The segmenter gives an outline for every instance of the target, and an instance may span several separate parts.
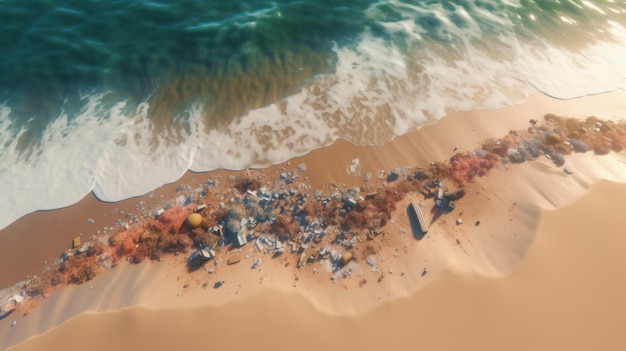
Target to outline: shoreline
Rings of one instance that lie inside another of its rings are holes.
[[[452,117],[445,122],[439,122],[433,125],[425,127],[413,135],[399,137],[381,147],[363,147],[346,145],[339,142],[328,148],[321,150],[316,150],[307,155],[293,159],[287,164],[272,166],[262,171],[269,176],[279,174],[281,167],[288,167],[294,168],[304,160],[308,169],[305,173],[309,177],[312,184],[315,184],[316,180],[321,184],[328,184],[329,180],[328,175],[331,174],[335,176],[332,181],[336,183],[345,182],[348,187],[354,184],[362,183],[363,174],[369,171],[376,175],[374,170],[398,168],[405,164],[415,164],[412,160],[424,158],[432,157],[429,162],[440,161],[448,158],[452,155],[452,151],[455,146],[464,151],[464,149],[455,145],[468,146],[466,150],[471,150],[478,146],[477,141],[475,137],[484,134],[489,135],[486,137],[497,137],[505,135],[507,133],[494,134],[495,130],[504,129],[502,130],[516,129],[511,126],[518,124],[527,126],[529,118],[537,118],[540,116],[526,116],[523,121],[520,116],[525,114],[529,111],[518,111],[519,115],[516,117],[508,117],[515,120],[508,123],[502,122],[502,125],[493,125],[493,120],[489,121],[485,114],[490,114],[483,111],[476,111],[475,121],[465,121],[461,127],[455,127],[455,122],[460,122],[458,117],[454,123]],[[523,259],[526,251],[533,241],[534,235],[534,231],[530,227],[531,237],[526,237],[521,235],[523,243],[522,247],[518,247],[517,257],[509,255],[500,255],[505,257],[489,257],[503,243],[500,243],[495,246],[485,245],[480,250],[469,244],[468,249],[474,254],[487,254],[483,257],[480,257],[475,267],[468,269],[468,265],[471,261],[460,259],[458,255],[449,253],[450,248],[444,248],[438,243],[433,243],[430,248],[437,248],[438,252],[431,253],[432,257],[442,257],[446,259],[439,263],[446,270],[452,269],[457,274],[461,274],[471,272],[478,272],[482,275],[491,277],[504,276],[508,273],[506,267],[508,267],[508,271],[513,268],[510,261],[514,263]],[[573,190],[569,188],[560,189],[553,194],[541,194],[550,200],[542,203],[536,194],[527,195],[528,189],[521,190],[517,187],[507,192],[508,196],[503,196],[501,203],[511,202],[511,198],[518,196],[523,193],[522,197],[526,199],[527,206],[535,205],[535,209],[529,208],[528,211],[533,211],[537,212],[539,207],[547,208],[551,205],[558,207],[564,203],[572,201],[571,196],[575,197],[580,196],[580,189],[575,191],[579,194],[571,194],[569,200],[565,197],[559,197],[558,192]],[[385,278],[384,285],[386,289],[379,289],[378,292],[383,291],[394,294],[383,298],[384,303],[389,303],[389,298],[394,299],[399,296],[407,296],[416,294],[417,288],[409,283],[395,281],[388,284],[386,283],[395,278]],[[308,301],[313,301],[314,306],[318,309],[321,307],[320,302],[323,297],[316,299],[315,295],[321,288],[319,279],[308,277],[301,279],[295,279],[294,284],[299,286],[298,291],[302,292],[306,296]],[[135,296],[135,300],[126,298],[119,297],[117,308],[120,308],[120,300],[123,306],[143,305],[145,303],[158,305],[166,299],[163,295],[147,298],[146,292],[149,288],[150,284],[146,283],[140,283],[142,293]],[[531,161],[538,164],[523,172],[515,170],[508,172],[501,170],[495,170],[499,173],[507,173],[519,175],[521,173],[522,177],[536,177],[542,173],[546,173],[545,169],[551,164],[543,161]],[[500,192],[499,187],[511,183],[494,184],[493,181],[496,177],[487,176],[483,178],[479,178],[477,183],[472,184],[474,189],[483,190],[487,190]],[[575,183],[583,190],[595,181],[592,177],[603,177],[602,172],[598,171],[583,172],[582,176],[578,176],[578,170],[575,175]],[[348,174],[345,169],[350,163],[351,159],[356,154],[361,162],[361,175],[357,176]],[[474,196],[470,194],[467,199],[462,199],[474,208],[478,208],[477,213],[480,213],[481,206],[478,201],[485,201],[485,196]],[[406,269],[406,275],[405,280],[410,281],[419,276],[421,269]],[[358,304],[363,304],[367,298],[371,298],[371,291],[362,294],[356,303],[353,311],[359,311]],[[583,157],[577,157],[580,155],[575,155],[574,164],[580,164],[582,169],[584,164],[591,162]],[[284,276],[275,278],[275,283],[284,285],[286,280],[293,280],[293,277],[288,277]],[[206,298],[201,298],[198,292],[196,292],[184,297],[190,300],[195,300],[194,295],[200,301],[206,301]],[[539,213],[521,213],[520,216],[533,217],[535,224],[540,220],[536,217]],[[331,164],[326,164],[324,161],[328,156],[333,154],[337,155]],[[498,267],[488,265],[493,262],[505,262],[501,268],[505,268],[502,272]],[[175,278],[170,275],[176,275],[176,269],[181,269],[174,267],[165,270],[169,270],[169,278]],[[305,286],[308,278],[312,281],[311,289],[304,288],[300,288],[301,284]],[[464,128],[471,128],[471,137],[463,136]],[[441,279],[430,274],[425,277],[435,282]],[[428,262],[430,272],[435,272],[439,269],[430,268],[438,263]],[[392,218],[401,218],[404,213],[396,211]],[[50,306],[56,295],[61,292],[57,292],[49,300],[44,302]],[[196,176],[199,174],[188,174],[183,177],[182,184],[190,184],[183,181],[189,176]],[[128,268],[120,267],[115,270],[121,272],[114,275],[123,274],[122,270],[128,271]],[[180,290],[180,286],[176,285],[175,287],[170,287],[168,292]],[[399,228],[406,227],[407,223],[393,223]],[[423,137],[416,141],[415,135],[421,131]],[[433,155],[438,155],[440,154],[448,154],[447,156],[434,159]],[[332,305],[321,309],[329,312],[333,309]],[[408,150],[414,150],[416,149],[420,151],[416,154],[409,154]],[[435,229],[435,233],[440,233],[445,232],[442,228]],[[169,191],[180,183],[168,185]],[[450,267],[450,262],[442,262],[451,259],[456,262]],[[233,172],[221,171],[225,177]],[[67,294],[74,295],[69,293],[66,286],[63,296],[67,296]],[[488,228],[489,223],[483,223],[481,228]],[[408,252],[413,252],[411,248],[399,255],[402,256]],[[143,272],[140,276],[150,276],[150,273]],[[453,224],[448,222],[448,229],[454,228]],[[157,198],[156,202],[161,197],[156,194],[151,199]],[[528,218],[522,218],[519,222],[528,221]],[[70,318],[67,311],[61,314]],[[523,184],[532,185],[527,179]],[[608,170],[616,165],[607,165]],[[83,290],[88,283],[79,287]],[[410,260],[404,264],[416,263]],[[233,294],[240,293],[236,290],[232,290]],[[341,149],[341,154],[337,153],[337,149]],[[409,244],[415,244],[414,241],[408,241]],[[345,286],[349,290],[355,287]],[[528,222],[525,222],[524,226],[528,227]],[[165,268],[157,269],[151,269],[161,271]],[[398,164],[398,160],[405,162]],[[166,191],[165,187],[159,190]],[[388,273],[389,277],[395,274]],[[265,268],[266,262],[261,266]],[[334,309],[338,307],[335,302]],[[482,120],[482,124],[476,122]],[[615,157],[609,156],[607,157],[612,159]],[[607,163],[603,161],[597,161],[601,163]],[[517,167],[526,165],[514,165]],[[543,189],[547,189],[544,183]],[[405,206],[399,206],[402,210]],[[500,222],[497,226],[503,226]],[[485,243],[489,238],[485,237]],[[137,199],[131,199],[126,201],[134,200],[137,201]],[[268,270],[274,272],[273,268]],[[35,316],[29,316],[26,318],[31,318]],[[567,162],[571,162],[569,157]],[[393,164],[389,168],[388,164]],[[542,204],[537,207],[537,203]],[[456,243],[460,245],[458,239]],[[541,180],[546,184],[547,181]],[[36,309],[33,313],[37,314]],[[371,153],[377,153],[373,156]],[[425,251],[421,254],[427,254]],[[156,284],[154,280],[151,283]],[[371,167],[375,167],[370,171]],[[485,189],[480,187],[488,187]],[[427,164],[422,162],[422,165]],[[554,173],[551,177],[554,178]],[[142,267],[141,271],[145,270]],[[128,279],[125,280],[128,284]],[[67,299],[64,303],[67,304]],[[466,243],[462,240],[464,245]],[[157,284],[153,288],[159,285]],[[202,289],[196,289],[202,291]],[[350,284],[355,285],[351,282]],[[102,311],[101,309],[96,309]]]
[[[79,349],[87,343],[94,343],[95,350],[107,336],[97,331],[105,328],[116,335],[127,335],[113,342],[115,346],[126,347],[145,346],[166,349],[170,347],[192,347],[202,341],[206,330],[220,330],[224,333],[212,334],[212,346],[231,348],[276,346],[275,341],[262,336],[278,331],[282,343],[297,342],[303,338],[310,341],[301,346],[306,350],[313,350],[328,344],[374,350],[390,343],[400,345],[418,344],[428,348],[457,349],[461,347],[520,350],[566,348],[572,350],[584,350],[595,347],[611,349],[626,345],[626,341],[620,328],[625,321],[626,305],[619,294],[626,282],[613,267],[626,261],[619,248],[624,241],[619,230],[600,223],[610,221],[623,227],[626,223],[623,216],[617,218],[619,200],[609,201],[607,211],[594,205],[599,201],[605,201],[615,195],[626,196],[626,185],[601,181],[574,203],[555,211],[545,211],[538,229],[537,242],[531,247],[525,260],[508,275],[499,279],[467,276],[446,272],[418,293],[400,297],[355,316],[330,315],[319,309],[299,293],[266,289],[228,302],[202,306],[159,308],[138,306],[105,313],[85,313],[39,337],[18,346],[14,350],[35,350],[51,343],[63,342],[71,349]],[[272,315],[274,322],[263,327],[253,315]],[[236,326],[248,331],[249,338],[234,338]],[[598,239],[590,242],[584,235],[598,228]],[[176,329],[180,337],[172,339],[168,333]],[[565,221],[569,222],[564,231],[556,231]],[[593,221],[584,220],[580,213],[586,213]],[[311,337],[306,335],[324,335],[324,338]],[[591,267],[585,267],[591,260],[595,262]],[[580,288],[580,284],[589,284],[585,289]],[[602,332],[601,340],[594,336]],[[99,349],[111,347],[111,342]],[[607,259],[596,260],[599,255]],[[393,320],[397,323],[380,323]],[[537,321],[541,317],[546,323]],[[357,331],[361,337],[355,338]],[[180,325],[188,326],[181,330]]]
[[[306,163],[309,169],[315,170],[315,175],[308,177],[313,186],[325,185],[330,181],[356,186],[362,183],[362,176],[369,171],[373,174],[380,169],[393,169],[407,164],[422,165],[447,159],[453,155],[453,149],[470,150],[476,147],[479,140],[498,135],[504,135],[510,130],[525,128],[530,118],[540,118],[547,112],[575,117],[592,115],[600,110],[602,117],[613,117],[626,109],[626,91],[617,90],[612,92],[570,100],[557,100],[541,95],[531,95],[524,104],[493,110],[479,110],[453,113],[432,124],[424,126],[420,130],[396,137],[380,146],[361,146],[340,140],[327,147],[313,150],[302,156],[296,157],[282,164],[270,166],[264,169],[268,174],[276,171],[288,163],[295,164]],[[74,237],[81,236],[84,240],[104,227],[114,226],[116,219],[128,213],[137,214],[141,203],[144,209],[155,208],[161,201],[174,198],[177,186],[200,183],[209,177],[226,177],[240,171],[217,170],[204,173],[195,173],[188,171],[176,182],[164,185],[147,194],[113,203],[101,202],[91,192],[77,203],[60,209],[39,211],[22,217],[0,231],[0,259],[6,259],[19,269],[0,274],[0,286],[8,286],[39,271],[46,261],[50,261],[69,248]],[[361,161],[361,176],[348,175],[346,169],[356,157]],[[23,245],[24,242],[41,243],[46,245]],[[460,120],[466,129],[456,126]],[[95,223],[87,222],[91,217]]]
[[[619,210],[620,194],[626,195],[626,184],[600,181],[573,203],[557,210],[542,210],[537,236],[524,259],[508,274],[497,278],[446,270],[422,289],[404,294],[395,289],[393,298],[372,305],[368,309],[352,313],[334,313],[343,301],[355,297],[343,289],[325,290],[341,300],[324,307],[310,297],[323,292],[318,286],[316,290],[278,288],[271,285],[254,289],[247,285],[239,295],[225,294],[215,300],[215,294],[198,287],[182,293],[175,268],[148,263],[118,268],[95,280],[92,288],[87,284],[69,287],[54,295],[30,315],[20,320],[17,327],[29,329],[6,329],[0,332],[12,350],[35,350],[50,344],[65,345],[68,350],[80,349],[105,335],[96,331],[106,328],[119,336],[119,347],[147,346],[162,350],[165,345],[197,345],[204,337],[200,330],[223,330],[226,334],[215,334],[212,339],[213,346],[232,347],[238,345],[270,347],[274,342],[261,336],[279,330],[282,341],[298,342],[306,334],[303,330],[315,330],[340,345],[354,345],[353,329],[346,330],[346,325],[358,326],[357,330],[370,330],[362,340],[364,349],[374,349],[374,345],[397,342],[401,345],[416,341],[408,329],[420,329],[419,344],[455,349],[466,344],[467,338],[482,337],[471,344],[486,347],[509,347],[514,350],[522,350],[532,346],[548,349],[560,345],[570,345],[572,350],[582,350],[599,343],[593,335],[602,327],[606,347],[626,344],[618,328],[624,315],[614,311],[626,311],[626,306],[617,293],[607,300],[607,288],[626,287],[626,281],[615,275],[614,264],[625,263],[618,244],[624,241],[618,228],[625,226],[623,216],[615,217]],[[235,326],[243,328],[251,337],[244,340],[232,338]],[[273,316],[271,325],[261,326],[253,315],[263,316],[269,314]],[[572,337],[571,331],[595,321],[600,324]],[[594,282],[589,288],[579,289],[582,277],[593,277]],[[326,343],[315,338],[304,349],[317,349]],[[140,288],[120,291],[112,286],[116,284]],[[384,326],[379,321],[392,319],[403,323]],[[598,237],[590,242],[586,234],[598,229]],[[539,315],[549,320],[548,327],[535,321]],[[95,342],[94,349],[107,349],[112,345]],[[177,338],[166,337],[170,330],[178,330]],[[605,208],[597,206],[598,201],[608,201]],[[451,333],[459,337],[453,339],[442,337]],[[614,316],[611,323],[606,322],[607,314]],[[607,309],[611,301],[621,303]],[[175,326],[183,324],[188,328],[180,330]],[[499,323],[504,317],[511,325]],[[562,317],[564,313],[572,317],[564,321]],[[520,329],[526,336],[518,339]],[[599,254],[606,259],[596,261]],[[158,287],[166,291],[153,292]],[[300,320],[296,327],[292,320]]]

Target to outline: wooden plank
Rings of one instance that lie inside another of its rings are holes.
[[[411,202],[411,207],[418,221],[421,230],[425,235],[428,231],[428,226],[426,221],[423,215],[420,205],[414,202]]]
[[[230,265],[235,264],[240,262],[241,260],[240,256],[233,256],[235,257],[231,257],[227,260],[227,264]]]
[[[72,249],[79,247],[81,244],[81,238],[79,237],[75,237],[72,242]]]

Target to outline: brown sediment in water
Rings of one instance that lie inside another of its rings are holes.
[[[327,257],[320,255],[330,247],[342,252],[348,252],[358,260],[364,260],[379,250],[380,243],[372,240],[384,230],[398,205],[410,193],[423,193],[426,198],[435,197],[435,219],[452,211],[463,202],[463,191],[437,195],[438,189],[447,190],[470,185],[500,164],[521,163],[545,156],[558,167],[564,166],[564,155],[590,150],[599,155],[621,151],[626,145],[626,124],[589,117],[584,120],[547,114],[542,122],[531,120],[527,130],[512,131],[500,139],[491,138],[483,142],[479,149],[457,153],[447,162],[434,162],[428,167],[406,167],[381,174],[360,188],[348,188],[332,183],[323,188],[314,188],[299,176],[306,166],[300,164],[297,169],[280,173],[277,177],[268,179],[262,170],[248,170],[234,173],[219,185],[217,180],[209,181],[197,192],[183,191],[189,205],[175,205],[116,229],[107,234],[95,235],[83,245],[64,255],[53,264],[45,267],[43,273],[20,283],[15,291],[22,293],[26,299],[22,312],[29,313],[38,299],[48,297],[56,290],[69,284],[82,284],[124,261],[137,264],[147,259],[160,261],[170,255],[187,257],[198,248],[215,249],[219,258],[239,246],[237,236],[243,232],[251,240],[260,240],[259,236],[293,246],[291,252],[300,257],[289,270],[302,267],[310,260],[329,259],[337,273],[345,264],[337,253]],[[203,224],[198,228],[192,229],[185,225],[185,218],[203,204]],[[267,255],[283,254],[269,247]]]

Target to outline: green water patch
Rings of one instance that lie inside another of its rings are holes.
[[[373,1],[267,1],[207,2],[196,0],[164,1],[68,1],[60,5],[50,0],[35,0],[25,3],[15,0],[3,1],[4,12],[0,14],[0,46],[6,51],[0,59],[0,99],[10,107],[14,127],[18,130],[25,126],[29,129],[23,136],[24,146],[37,141],[48,124],[66,112],[71,120],[80,112],[86,95],[96,92],[105,93],[110,100],[126,101],[126,112],[131,113],[141,102],[150,101],[149,117],[162,127],[176,125],[176,117],[192,104],[201,103],[206,106],[205,119],[209,126],[214,126],[246,113],[251,109],[266,105],[286,97],[316,75],[331,72],[333,64],[332,46],[354,40],[369,24],[361,14]]]

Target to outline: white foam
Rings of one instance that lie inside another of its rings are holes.
[[[525,45],[520,49],[516,67],[523,79],[536,88],[547,95],[563,99],[567,99],[619,89],[626,89],[626,29],[615,22],[610,22],[609,33],[613,37],[614,41],[601,41],[585,47],[578,52],[574,52],[547,46],[538,48]]]
[[[152,122],[147,117],[148,103],[141,103],[130,115],[124,101],[106,108],[101,94],[85,97],[83,110],[75,117],[60,116],[46,129],[40,144],[28,158],[16,151],[17,141],[24,130],[12,131],[9,107],[0,106],[0,187],[6,190],[0,203],[0,229],[26,214],[37,210],[58,208],[75,203],[90,191],[104,201],[116,201],[146,193],[163,184],[175,181],[188,169],[199,172],[221,168],[238,169],[267,166],[330,144],[340,137],[358,144],[378,144],[438,119],[451,111],[501,107],[522,102],[528,94],[536,89],[554,97],[569,98],[626,87],[626,31],[621,24],[611,21],[606,30],[613,40],[593,42],[576,52],[518,38],[509,19],[486,11],[460,7],[448,9],[437,3],[420,6],[394,2],[404,15],[402,21],[379,23],[389,36],[404,42],[384,40],[366,31],[351,45],[335,45],[336,64],[334,73],[317,76],[312,83],[282,101],[254,110],[236,119],[223,129],[206,131],[203,122],[203,106],[195,105],[178,118],[184,125],[179,135],[154,135]],[[432,13],[442,24],[436,31],[445,42],[425,41],[427,30],[419,26],[418,16]],[[486,43],[483,37],[490,26],[500,28],[499,34]],[[374,18],[378,11],[374,5],[366,13]],[[454,15],[463,21],[449,20]]]

